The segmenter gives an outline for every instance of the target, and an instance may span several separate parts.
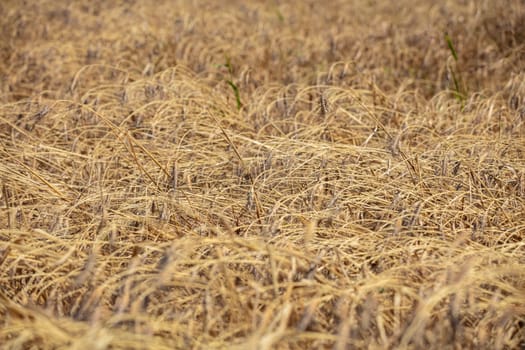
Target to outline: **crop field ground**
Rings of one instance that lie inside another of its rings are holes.
[[[525,343],[525,6],[522,0],[482,1],[390,1],[338,0],[328,1],[133,1],[0,1],[0,327],[0,349],[524,349]]]

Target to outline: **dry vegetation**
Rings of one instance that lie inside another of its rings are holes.
[[[408,348],[413,349],[513,349],[525,347],[525,9],[522,1],[394,1],[294,1],[78,1],[3,1],[0,5],[0,347],[8,349],[308,349]]]

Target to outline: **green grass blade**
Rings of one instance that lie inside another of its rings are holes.
[[[230,75],[231,77],[233,74],[233,67],[231,63],[231,60],[229,56],[227,56],[226,59],[225,67],[227,68],[228,72]]]
[[[237,107],[239,109],[241,109],[243,105],[241,101],[240,96],[239,90],[236,84],[230,80],[225,81],[229,84],[233,91],[236,99]]]
[[[458,60],[458,56],[451,39],[447,32],[446,34],[445,32],[445,39],[453,57],[456,62]]]

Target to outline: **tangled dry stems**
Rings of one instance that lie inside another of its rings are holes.
[[[523,42],[525,10],[519,0],[500,4],[452,1],[439,5],[403,1],[390,5],[364,5],[359,1],[336,1],[319,9],[315,3],[204,2],[100,2],[87,5],[42,1],[35,4],[2,3],[1,117],[0,300],[0,342],[4,348],[169,348],[303,349],[308,348],[517,348],[524,345],[525,284],[524,267],[525,202]],[[445,30],[455,41],[460,57],[453,63],[442,36]],[[460,76],[464,98],[452,93],[451,71]],[[239,89],[242,108],[237,108],[229,80]]]

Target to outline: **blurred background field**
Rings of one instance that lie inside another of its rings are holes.
[[[0,6],[0,348],[11,349],[450,349],[516,349],[525,347],[525,6],[522,1],[379,1],[335,0],[325,4],[312,1],[19,1],[6,0]]]

